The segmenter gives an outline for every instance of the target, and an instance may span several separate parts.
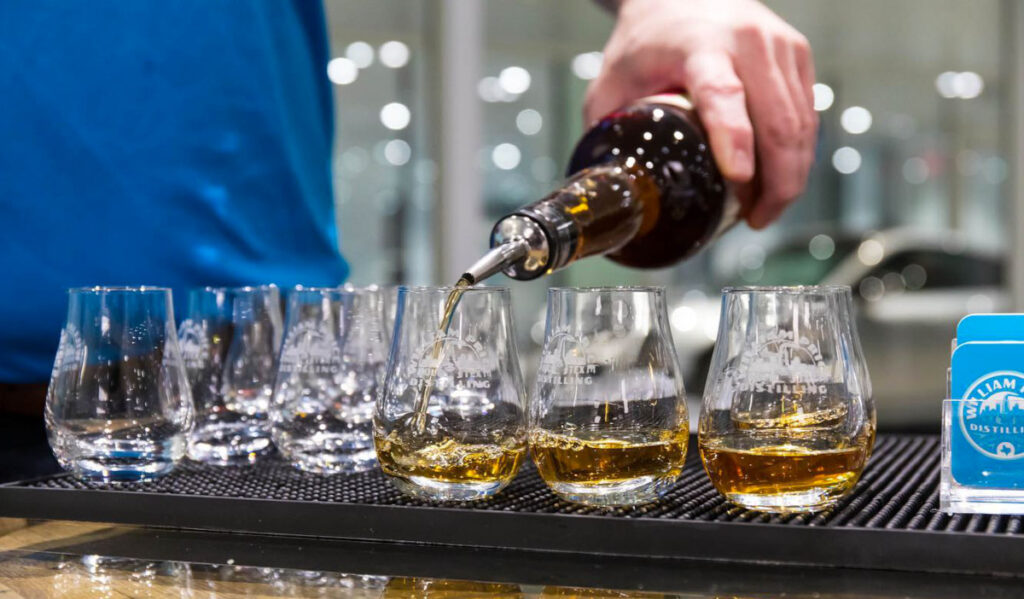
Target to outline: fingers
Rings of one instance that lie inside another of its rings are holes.
[[[796,65],[799,78],[801,82],[803,91],[807,99],[807,103],[815,117],[815,121],[817,121],[817,114],[814,110],[813,86],[816,81],[816,77],[811,48],[809,43],[804,37],[797,33],[797,38],[792,47],[794,59]]]
[[[622,69],[616,67],[614,62],[610,60],[603,65],[599,74],[589,85],[586,94],[584,104],[584,124],[588,127],[604,116],[627,103],[631,97],[635,97],[635,92],[631,91],[633,87],[629,78],[622,73]]]
[[[724,52],[708,52],[693,53],[684,63],[681,83],[690,94],[701,121],[706,129],[713,154],[724,177],[735,182],[747,182],[753,177],[755,167],[754,150],[754,131],[747,110],[747,102],[743,84],[734,70],[731,57]]]
[[[788,85],[799,123],[798,138],[799,146],[802,151],[802,161],[801,180],[806,181],[808,174],[813,163],[815,136],[817,128],[817,114],[813,108],[813,92],[809,87],[805,86],[797,66],[796,50],[793,45],[784,40],[780,39],[775,42],[777,61],[780,69]]]
[[[584,128],[590,127],[601,118],[625,103],[624,85],[610,77],[598,76],[589,85],[586,94],[584,104]]]
[[[796,60],[791,56],[787,56],[782,46],[774,43],[761,30],[749,30],[737,36],[736,69],[747,90],[747,103],[755,132],[759,194],[748,216],[748,223],[755,229],[763,228],[776,219],[789,204],[803,191],[809,166],[807,144],[808,129],[810,125],[807,115],[807,98],[801,93],[795,93],[792,88],[790,72],[796,72]]]
[[[805,108],[810,118],[811,127],[807,134],[807,153],[808,169],[812,168],[815,161],[816,148],[818,139],[819,116],[814,107],[814,97],[813,88],[816,78],[811,48],[805,37],[799,36],[797,41],[793,46],[793,59],[796,64],[797,76],[803,93],[806,99]]]

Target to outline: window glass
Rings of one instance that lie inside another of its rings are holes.
[[[910,289],[934,290],[1000,286],[1004,281],[1002,260],[989,255],[962,252],[954,253],[935,250],[936,251],[917,251],[900,253],[885,262],[882,268],[877,269],[870,274],[883,280],[887,276],[898,276],[905,280]]]

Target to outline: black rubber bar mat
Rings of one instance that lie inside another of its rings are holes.
[[[778,516],[749,511],[729,504],[714,490],[693,450],[681,479],[662,501],[637,508],[608,510],[569,504],[552,495],[529,466],[499,496],[470,504],[431,504],[404,497],[379,472],[333,477],[304,474],[281,462],[223,468],[187,463],[168,476],[153,482],[106,485],[82,481],[66,474],[0,486],[0,516],[73,520],[233,532],[595,554],[931,572],[954,572],[1024,576],[1024,533],[1020,516],[950,515],[938,511],[939,438],[925,435],[880,435],[868,467],[853,493],[832,510],[823,513]]]

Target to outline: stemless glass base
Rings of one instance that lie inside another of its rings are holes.
[[[500,492],[511,481],[492,481],[469,483],[458,483],[442,481],[425,477],[411,476],[407,478],[391,475],[386,475],[401,492],[418,499],[429,501],[470,501],[484,499]]]
[[[347,434],[316,435],[312,437],[290,440],[278,438],[276,443],[280,452],[299,470],[320,474],[351,474],[372,470],[378,464],[371,434],[362,432],[354,432]]]
[[[656,501],[664,495],[675,483],[676,477],[665,478],[647,476],[622,481],[594,484],[547,482],[550,489],[561,498],[568,501],[598,507],[624,507],[644,504]]]
[[[748,434],[740,434],[714,439],[700,438],[699,446],[705,469],[716,489],[730,501],[748,509],[777,513],[821,511],[830,507],[854,488],[864,469],[873,432],[866,432],[848,445],[836,447],[837,443],[830,443],[828,436],[820,432],[815,435],[816,439],[806,443],[790,443],[772,442],[761,446],[756,443],[779,439],[766,438],[763,431],[758,437]]]
[[[215,425],[196,430],[191,434],[188,447],[188,458],[208,464],[222,466],[248,464],[271,454],[274,450],[274,446],[268,433],[259,427],[248,424],[244,425]]]
[[[758,494],[728,493],[724,494],[727,500],[742,507],[752,510],[773,513],[790,513],[823,511],[833,507],[852,486],[852,484],[844,484],[840,486],[787,493],[775,494]]]
[[[81,478],[105,482],[126,482],[151,480],[172,471],[185,454],[186,443],[185,434],[178,434],[159,440],[121,440],[99,439],[91,441],[80,439],[54,443],[55,455],[63,467]]]

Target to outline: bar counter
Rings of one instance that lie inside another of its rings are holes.
[[[671,597],[704,598],[747,597],[891,598],[1020,597],[1024,583],[1019,579],[786,566],[721,564],[713,561],[629,558],[599,561],[575,554],[444,547],[429,551],[403,544],[219,533],[47,520],[0,519],[0,596],[30,599],[56,597],[404,597]]]

